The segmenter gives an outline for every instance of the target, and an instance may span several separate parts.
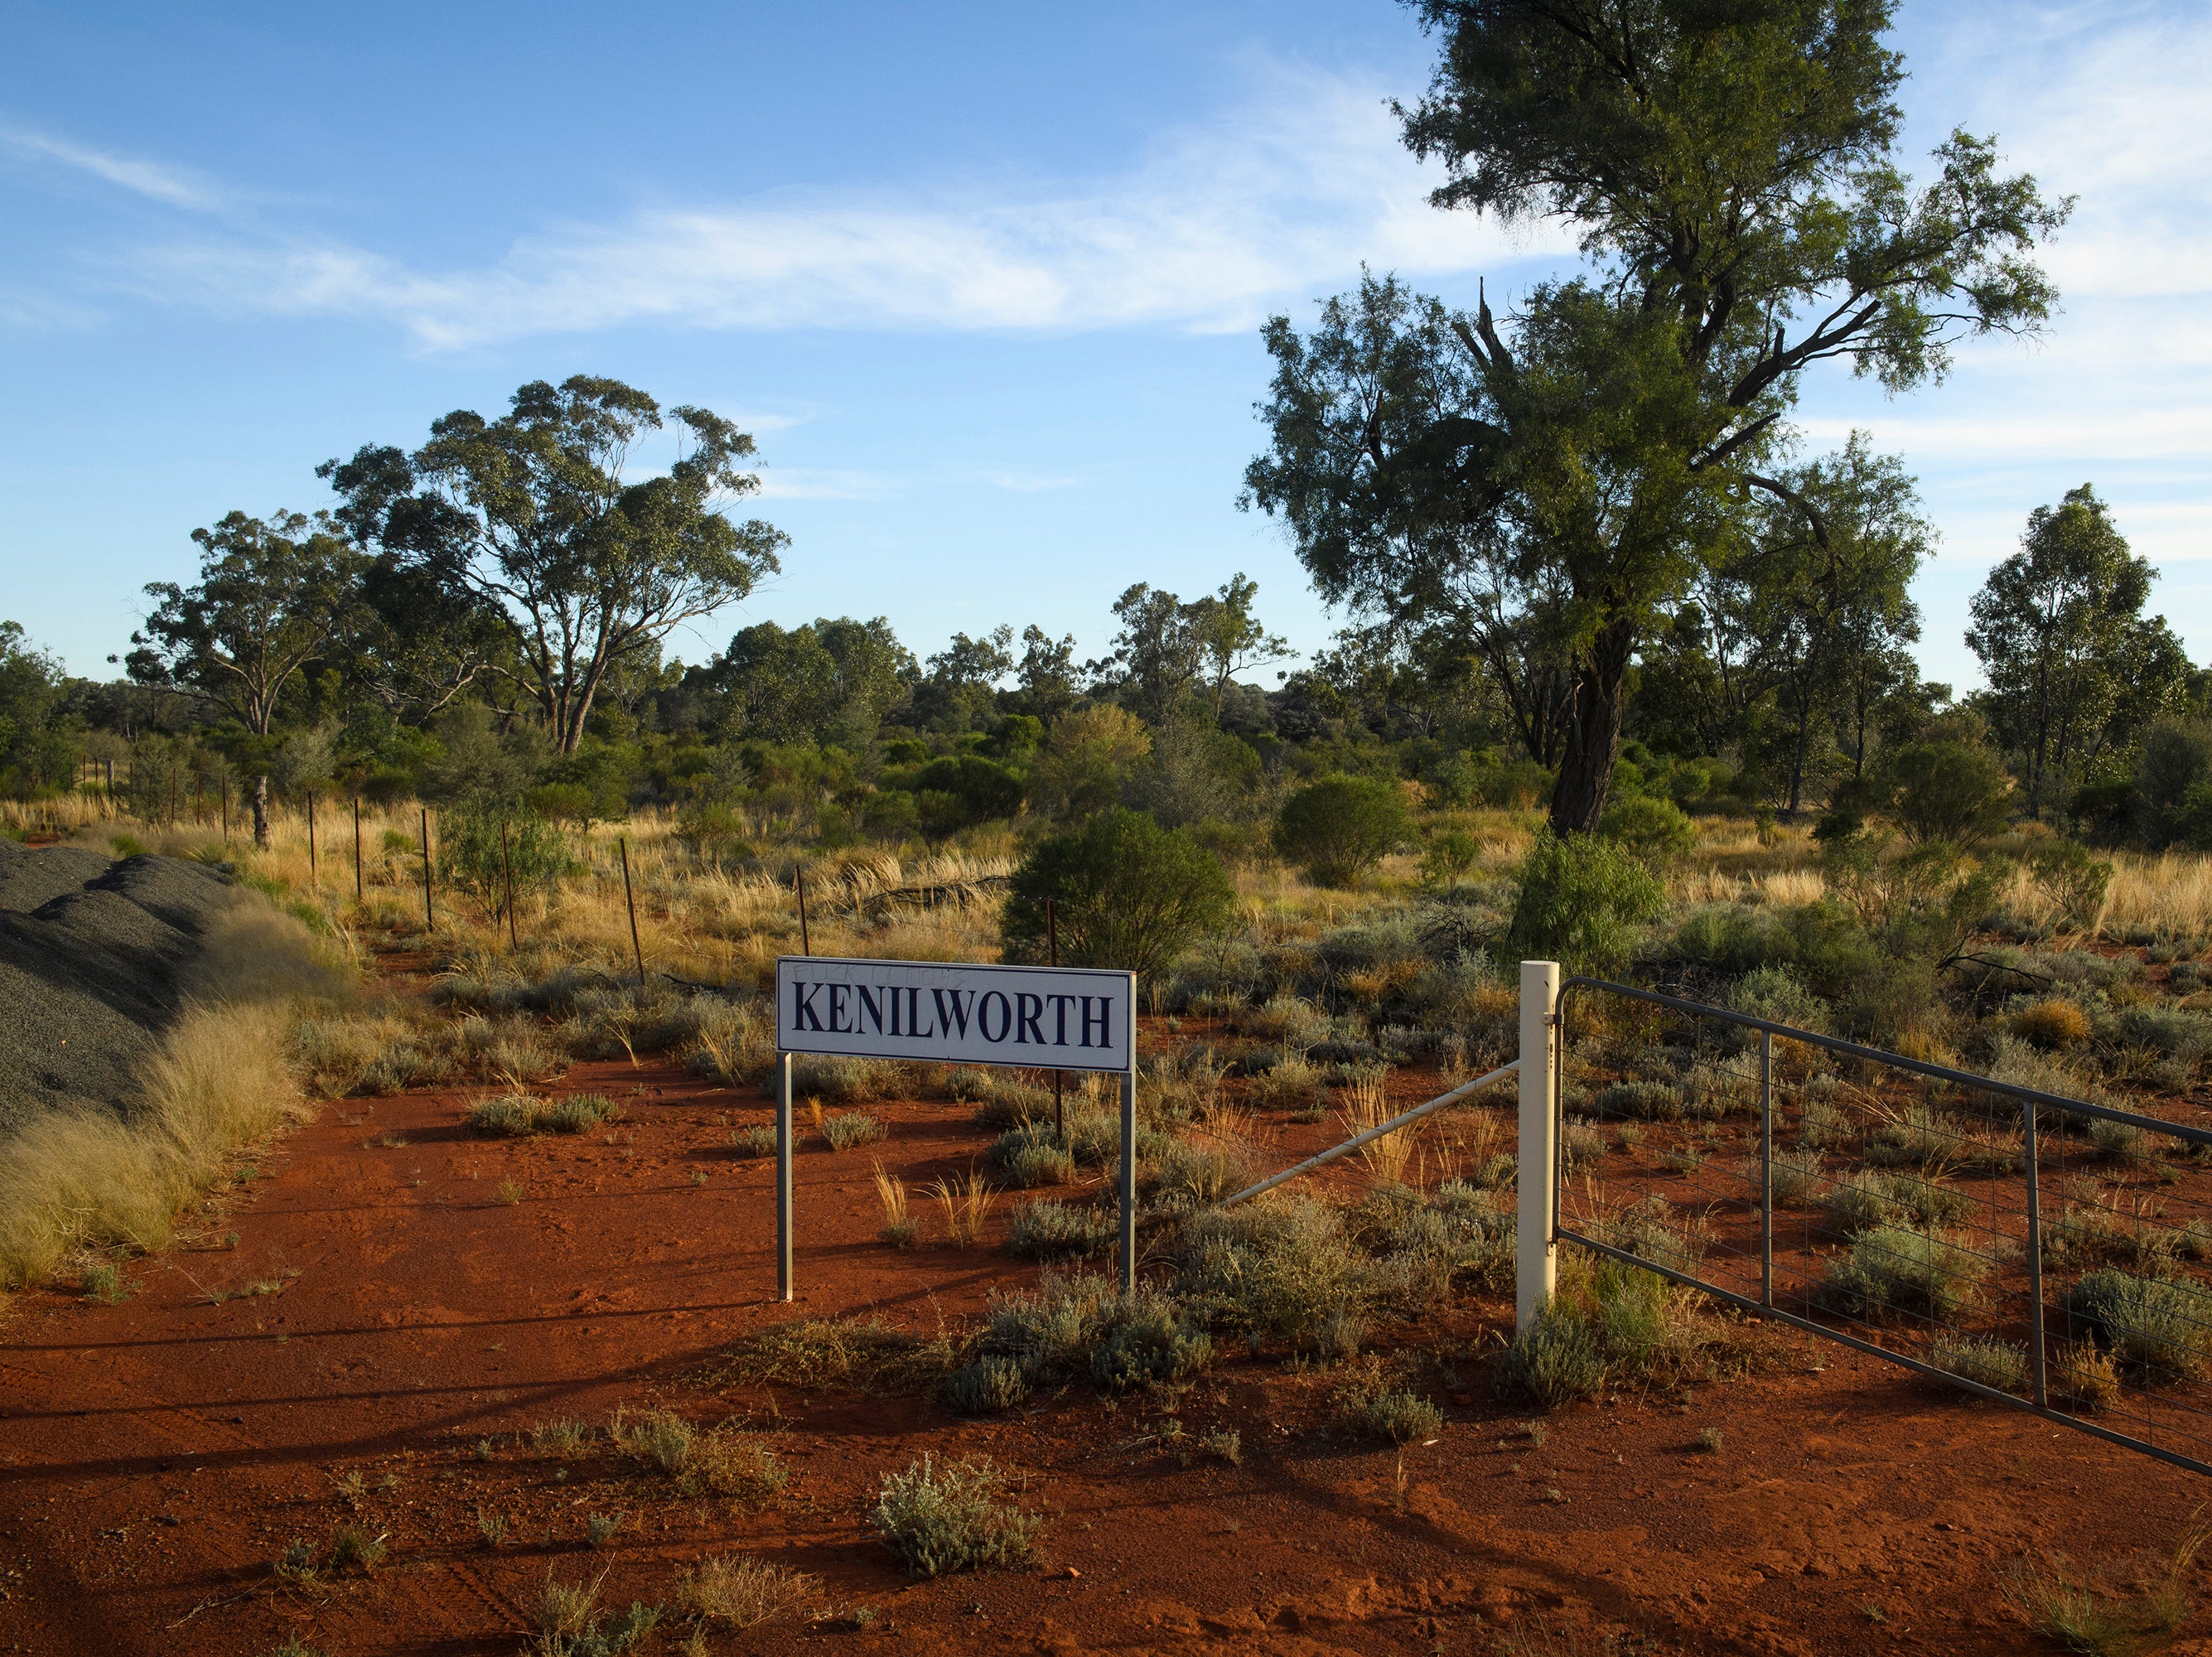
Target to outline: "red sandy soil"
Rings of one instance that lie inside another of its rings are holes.
[[[1555,1414],[1540,1447],[1521,1428],[1529,1411],[1491,1402],[1487,1358],[1510,1307],[1483,1301],[1444,1324],[1390,1336],[1448,1356],[1457,1380],[1429,1371],[1448,1422],[1437,1442],[1403,1451],[1352,1442],[1329,1423],[1325,1380],[1234,1353],[1179,1401],[1187,1431],[1236,1427],[1242,1465],[1184,1456],[1159,1441],[1160,1400],[1068,1391],[1000,1422],[963,1422],[933,1398],[713,1389],[696,1373],[733,1338],[792,1316],[870,1312],[923,1332],[975,1319],[990,1291],[1034,1274],[996,1247],[896,1253],[878,1241],[870,1150],[914,1182],[968,1167],[986,1143],[966,1107],[935,1102],[871,1107],[891,1130],[884,1145],[833,1155],[811,1138],[799,1162],[799,1304],[775,1302],[770,1168],[729,1148],[731,1123],[763,1120],[764,1102],[660,1065],[581,1065],[558,1085],[624,1099],[628,1121],[588,1138],[488,1142],[459,1126],[468,1089],[339,1103],[267,1154],[210,1229],[238,1238],[136,1262],[120,1305],[30,1293],[0,1332],[0,1650],[193,1657],[266,1653],[294,1634],[329,1654],[520,1652],[544,1581],[605,1578],[603,1605],[666,1602],[679,1571],[707,1553],[753,1551],[822,1579],[821,1616],[713,1637],[712,1649],[1273,1654],[1488,1652],[1515,1630],[1625,1642],[1635,1653],[2013,1652],[2038,1648],[1996,1587],[2015,1558],[2057,1548],[2084,1563],[2163,1552],[2208,1490],[2192,1475],[1773,1328],[1748,1330],[1759,1374],[1681,1399],[1624,1395]],[[1016,1472],[1047,1520],[1036,1568],[911,1582],[866,1524],[877,1481],[919,1456],[981,1451]],[[700,1421],[780,1413],[791,1486],[763,1512],[691,1498],[611,1454],[557,1461],[516,1439],[535,1423],[659,1405]],[[326,1543],[346,1523],[386,1537],[386,1563],[304,1589],[276,1579],[270,1563],[294,1537]],[[1334,1135],[1320,1124],[1281,1135],[1285,1162]],[[609,1546],[588,1547],[587,1514],[627,1516]],[[479,1509],[509,1516],[505,1545],[483,1545]],[[2201,1616],[2170,1649],[2212,1654]],[[673,1651],[684,1630],[672,1614],[643,1648]]]

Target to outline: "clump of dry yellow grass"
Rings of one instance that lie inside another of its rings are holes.
[[[2099,926],[2107,938],[2138,929],[2147,929],[2166,937],[2200,937],[2212,932],[2212,858],[2189,853],[2166,853],[2154,857],[2123,853],[2115,859],[2115,869]]]
[[[22,1125],[0,1148],[0,1283],[25,1286],[49,1276],[74,1250],[123,1244],[149,1251],[171,1241],[179,1210],[221,1180],[229,1154],[305,1114],[289,1049],[294,1002],[302,993],[338,994],[347,986],[345,971],[298,921],[243,896],[214,922],[189,986],[193,996],[147,1067],[140,1096],[119,1115],[90,1110],[52,1114]]]
[[[675,1588],[678,1605],[702,1623],[748,1630],[807,1604],[819,1591],[814,1578],[754,1556],[706,1557],[680,1577]]]
[[[288,1011],[279,1005],[237,1004],[191,1009],[169,1032],[145,1079],[143,1095],[127,1120],[91,1111],[54,1114],[27,1123],[0,1150],[0,1280],[23,1285],[42,1279],[76,1247],[125,1243],[149,1251],[169,1242],[177,1210],[218,1180],[227,1154],[273,1130],[301,1108],[287,1058]]]
[[[1385,1094],[1386,1070],[1364,1066],[1347,1078],[1339,1091],[1337,1116],[1348,1138],[1372,1130],[1395,1115]],[[1401,1184],[1427,1122],[1423,1120],[1370,1141],[1356,1152],[1377,1183]]]

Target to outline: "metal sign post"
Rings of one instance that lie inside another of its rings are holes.
[[[880,1058],[951,1064],[1121,1074],[1121,1163],[1119,1181],[1121,1281],[1125,1290],[1134,1286],[1136,1067],[1134,974],[1109,970],[787,956],[779,957],[776,974],[778,1259],[780,1296],[793,1298],[792,1091],[793,1053]]]

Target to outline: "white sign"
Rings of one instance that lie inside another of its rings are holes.
[[[776,965],[776,1043],[783,1052],[1079,1071],[1126,1071],[1131,1067],[1134,974],[1102,970],[782,956]]]

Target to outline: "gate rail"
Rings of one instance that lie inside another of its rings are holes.
[[[2116,1124],[2212,1150],[2212,1132],[1983,1076],[1726,1009],[1585,975],[1561,982],[1551,1011],[1548,1140],[1552,1162],[1548,1206],[1552,1237],[1641,1269],[1756,1314],[1978,1395],[2195,1472],[2212,1474],[2212,1462],[2055,1408],[2051,1405],[2045,1321],[2045,1240],[2039,1174],[2044,1155],[2037,1117],[2044,1110]],[[2018,1101],[2026,1205],[2029,1314],[2027,1347],[2033,1383],[2033,1399],[2021,1397],[1774,1304],[1774,1042],[1777,1037],[1954,1086]],[[1566,1068],[1568,999],[1578,988],[1759,1033],[1759,1144],[1757,1200],[1760,1281],[1757,1298],[1710,1281],[1692,1270],[1681,1270],[1573,1228],[1561,1222],[1568,1174],[1563,1083]],[[2197,1438],[2212,1444],[2209,1432]]]

